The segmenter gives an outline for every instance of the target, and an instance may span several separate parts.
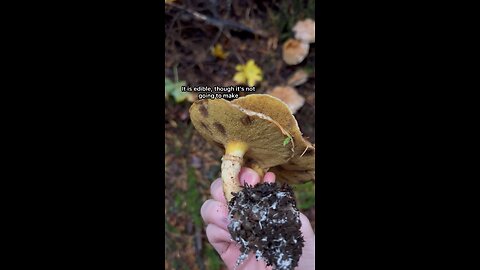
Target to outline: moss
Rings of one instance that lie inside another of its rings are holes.
[[[210,244],[206,244],[204,250],[204,258],[206,258],[206,269],[213,270],[217,270],[221,269],[222,262],[221,259],[218,254],[213,248]]]
[[[200,210],[202,203],[201,195],[199,191],[199,187],[197,184],[197,180],[194,168],[188,168],[187,175],[188,191],[182,195],[182,202],[185,201],[188,214],[192,219],[195,226],[202,228],[204,227],[203,222],[200,215]],[[221,269],[221,260],[218,254],[208,242],[203,242],[203,252],[202,256],[204,261],[206,265],[206,269],[218,270]]]
[[[178,229],[170,224],[165,220],[165,229],[170,232],[175,233],[179,233]]]
[[[193,168],[189,168],[187,174],[188,190],[186,194],[185,200],[187,203],[187,210],[192,218],[195,225],[202,227],[203,223],[200,216],[200,210],[202,202],[201,200],[201,196],[199,192],[199,188],[197,185],[197,180],[195,175],[195,171]]]
[[[175,194],[174,205],[174,209],[178,211],[180,211],[182,206],[182,202],[184,201],[184,194],[183,194],[180,192],[179,192]]]
[[[312,182],[307,182],[309,183],[293,185],[297,202],[297,207],[301,210],[306,210],[315,207],[315,184]]]

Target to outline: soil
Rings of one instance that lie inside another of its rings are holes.
[[[267,263],[267,267],[273,265],[274,269],[289,270],[297,266],[301,255],[304,244],[304,240],[300,230],[301,224],[299,212],[296,206],[296,201],[292,188],[286,184],[281,186],[277,184],[264,183],[251,187],[247,186],[241,191],[237,193],[229,203],[230,217],[231,221],[228,227],[233,239],[239,244],[242,254],[237,262],[239,265],[247,257],[250,252],[255,254],[257,260],[262,259]]]

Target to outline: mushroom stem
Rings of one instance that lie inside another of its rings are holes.
[[[260,179],[264,179],[263,178],[266,172],[266,170],[262,168],[259,164],[253,161],[248,162],[248,160],[245,165],[247,167],[252,169],[259,175]]]
[[[238,178],[240,170],[243,164],[243,157],[248,149],[248,145],[243,142],[228,142],[225,148],[225,154],[222,158],[221,173],[223,181],[223,188],[225,196],[228,202],[233,198],[232,192],[238,192],[241,190],[240,183]]]

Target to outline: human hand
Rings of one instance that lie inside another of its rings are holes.
[[[234,240],[232,240],[227,228],[228,224],[228,209],[222,186],[222,179],[217,179],[212,184],[210,190],[213,199],[208,200],[201,206],[201,215],[204,221],[207,225],[206,229],[206,233],[208,240],[219,254],[222,259],[229,269],[233,269],[238,258],[241,254],[238,246]],[[299,262],[297,270],[315,269],[315,236],[309,220],[304,214],[300,213],[301,229],[305,242]],[[240,270],[271,270],[271,266],[267,267],[263,260],[256,261],[255,255],[251,252],[248,257],[237,269]],[[260,182],[260,177],[255,171],[249,168],[242,168],[239,175],[240,183],[243,187],[245,184],[254,185]],[[263,182],[271,183],[275,183],[275,176],[272,172],[267,172],[264,177]]]

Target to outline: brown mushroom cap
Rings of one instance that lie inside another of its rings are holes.
[[[297,71],[288,79],[287,84],[289,86],[298,86],[304,83],[308,80],[308,74],[305,70],[301,69]]]
[[[305,59],[308,54],[309,50],[309,43],[298,41],[300,40],[292,39],[288,39],[284,44],[283,46],[282,55],[284,61],[289,65],[295,65],[300,63]]]
[[[297,122],[287,105],[283,101],[276,97],[266,94],[251,94],[244,97],[241,97],[230,102],[233,104],[239,105],[239,106],[248,110],[260,113],[268,116],[275,121],[290,133],[295,141],[302,137],[302,133],[301,133]],[[295,148],[302,146],[295,144]]]
[[[305,139],[304,141],[306,144],[304,151],[300,156],[296,155],[286,163],[279,166],[287,170],[294,170],[298,171],[307,170],[315,170],[315,147],[307,141]]]
[[[311,143],[304,139],[298,125],[296,120],[285,103],[276,97],[264,94],[252,94],[232,101],[231,102],[249,110],[261,113],[267,115],[277,122],[291,134],[294,142],[294,156],[287,162],[278,166],[279,168],[272,171],[276,172],[280,174],[284,174],[284,171],[292,170],[301,171],[313,171],[313,175],[314,177],[315,163],[315,148]],[[292,175],[297,175],[298,173],[290,173],[278,178],[282,181],[281,179],[288,179],[288,183],[295,183],[312,180],[310,173],[296,180],[295,179],[291,179]]]
[[[315,171],[301,170],[303,171],[289,170],[285,169],[280,166],[276,166],[278,167],[271,168],[269,171],[274,173],[276,176],[276,180],[281,182],[285,182],[291,184],[299,184],[304,183],[315,180]]]
[[[299,156],[296,155],[286,163],[272,168],[269,170],[275,173],[279,180],[292,184],[293,183],[304,183],[312,180],[315,181],[315,146],[311,144],[305,140],[307,147],[304,152]]]
[[[311,19],[306,19],[302,21],[298,21],[292,29],[295,33],[295,38],[304,42],[310,43],[314,43],[315,41],[315,23],[316,22]]]
[[[290,109],[292,114],[294,114],[303,106],[305,102],[305,98],[303,97],[299,94],[298,93],[295,88],[288,86],[278,86],[273,89],[273,90],[268,92],[268,94],[277,98],[284,102]]]
[[[267,168],[286,163],[293,156],[294,142],[290,142],[284,146],[285,140],[290,134],[271,118],[263,114],[242,108],[223,99],[210,100],[206,99],[195,102],[190,109],[190,115],[193,125],[206,140],[212,143],[225,146],[230,142],[240,141],[248,144],[248,149],[244,157],[255,161],[260,167]]]

